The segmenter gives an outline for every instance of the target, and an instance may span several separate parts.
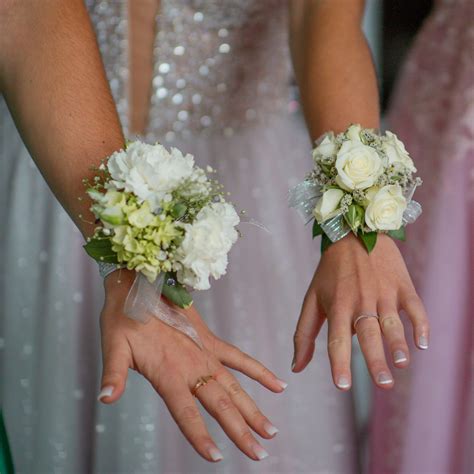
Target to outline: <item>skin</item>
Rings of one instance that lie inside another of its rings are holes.
[[[308,289],[294,336],[293,372],[301,372],[309,364],[314,352],[316,339],[324,322],[328,321],[328,340],[327,345],[334,383],[340,390],[349,390],[352,384],[350,367],[352,335],[357,334],[372,379],[377,386],[387,389],[393,387],[394,381],[384,353],[384,341],[395,367],[401,368],[408,367],[410,356],[399,312],[404,309],[412,323],[415,342],[418,348],[427,349],[429,335],[429,325],[423,305],[415,290],[402,257],[395,243],[388,236],[380,235],[374,251],[369,255],[356,237],[351,234],[330,247],[322,256]],[[312,141],[328,130],[342,132],[353,122],[368,128],[379,128],[379,112],[376,76],[369,49],[361,27],[364,8],[364,0],[304,0],[290,3],[290,45],[308,131]],[[354,329],[355,318],[363,314],[378,314],[381,320],[372,317],[360,320]]]

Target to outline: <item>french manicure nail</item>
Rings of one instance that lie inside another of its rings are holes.
[[[219,461],[223,459],[223,456],[221,452],[215,447],[211,447],[208,451],[209,455],[214,462],[215,462]]]
[[[407,361],[407,357],[404,351],[400,350],[396,350],[393,354],[394,363],[400,363],[405,362]]]
[[[264,423],[264,429],[266,433],[270,436],[273,436],[279,432],[279,430],[273,425],[269,422],[268,421]]]
[[[255,455],[260,461],[268,457],[269,455],[267,451],[264,448],[257,444],[254,444],[252,448]]]
[[[112,396],[114,389],[114,387],[112,386],[107,386],[103,388],[102,388],[98,396],[97,400],[100,401],[105,397],[109,397]]]
[[[296,365],[296,361],[295,363],[294,359],[291,365],[291,370],[293,371]]]
[[[423,335],[419,337],[418,342],[418,347],[421,349],[428,349],[428,340],[426,336]]]
[[[286,389],[288,385],[287,383],[281,380],[277,379],[277,383],[279,384],[282,389]]]
[[[389,374],[385,373],[380,373],[379,375],[378,373],[377,380],[378,384],[383,385],[391,384],[393,381],[392,377]]]
[[[337,382],[336,384],[338,388],[345,389],[350,387],[350,382],[348,377],[344,376],[340,376],[337,380]]]

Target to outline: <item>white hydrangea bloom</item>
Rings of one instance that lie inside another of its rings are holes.
[[[213,276],[216,280],[226,273],[228,261],[227,255],[231,248],[238,238],[238,234],[235,227],[239,224],[240,220],[233,206],[224,202],[209,204],[201,210],[192,224],[184,224],[185,236],[177,252],[177,256],[182,266],[177,273],[178,281],[197,290],[204,290],[210,288],[209,276]]]

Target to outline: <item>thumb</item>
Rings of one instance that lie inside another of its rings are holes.
[[[103,369],[101,385],[101,390],[97,400],[107,404],[116,402],[122,395],[125,389],[126,382],[131,359],[129,350],[125,344],[121,345],[117,344],[103,351]]]
[[[309,363],[313,356],[315,348],[315,340],[324,322],[325,318],[319,309],[315,292],[310,290],[306,295],[303,304],[300,317],[296,329],[294,336],[294,354],[292,368],[292,372],[301,372]]]

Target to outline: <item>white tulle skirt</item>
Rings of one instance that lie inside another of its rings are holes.
[[[311,165],[309,142],[302,121],[294,116],[273,119],[264,126],[249,127],[231,137],[195,137],[177,146],[194,154],[199,165],[209,164],[217,169],[219,178],[230,192],[236,206],[267,227],[269,232],[247,224],[240,226],[243,236],[232,250],[228,274],[209,291],[196,296],[196,303],[213,331],[265,363],[290,385],[284,394],[276,395],[248,380],[242,382],[280,431],[275,440],[264,444],[272,456],[260,464],[246,459],[221,432],[213,420],[208,421],[226,460],[213,466],[200,459],[184,439],[158,396],[147,382],[135,373],[130,373],[126,393],[115,406],[105,406],[95,402],[100,382],[99,313],[103,296],[103,288],[95,265],[82,250],[82,238],[47,187],[16,132],[5,105],[1,102],[1,196],[0,221],[2,226],[1,259],[2,265],[0,331],[0,401],[5,417],[18,473],[253,473],[348,473],[356,471],[352,401],[349,394],[339,393],[332,385],[323,335],[312,364],[303,374],[291,375],[292,337],[302,299],[319,256],[318,247],[295,213],[287,208],[287,188],[302,178]]]

